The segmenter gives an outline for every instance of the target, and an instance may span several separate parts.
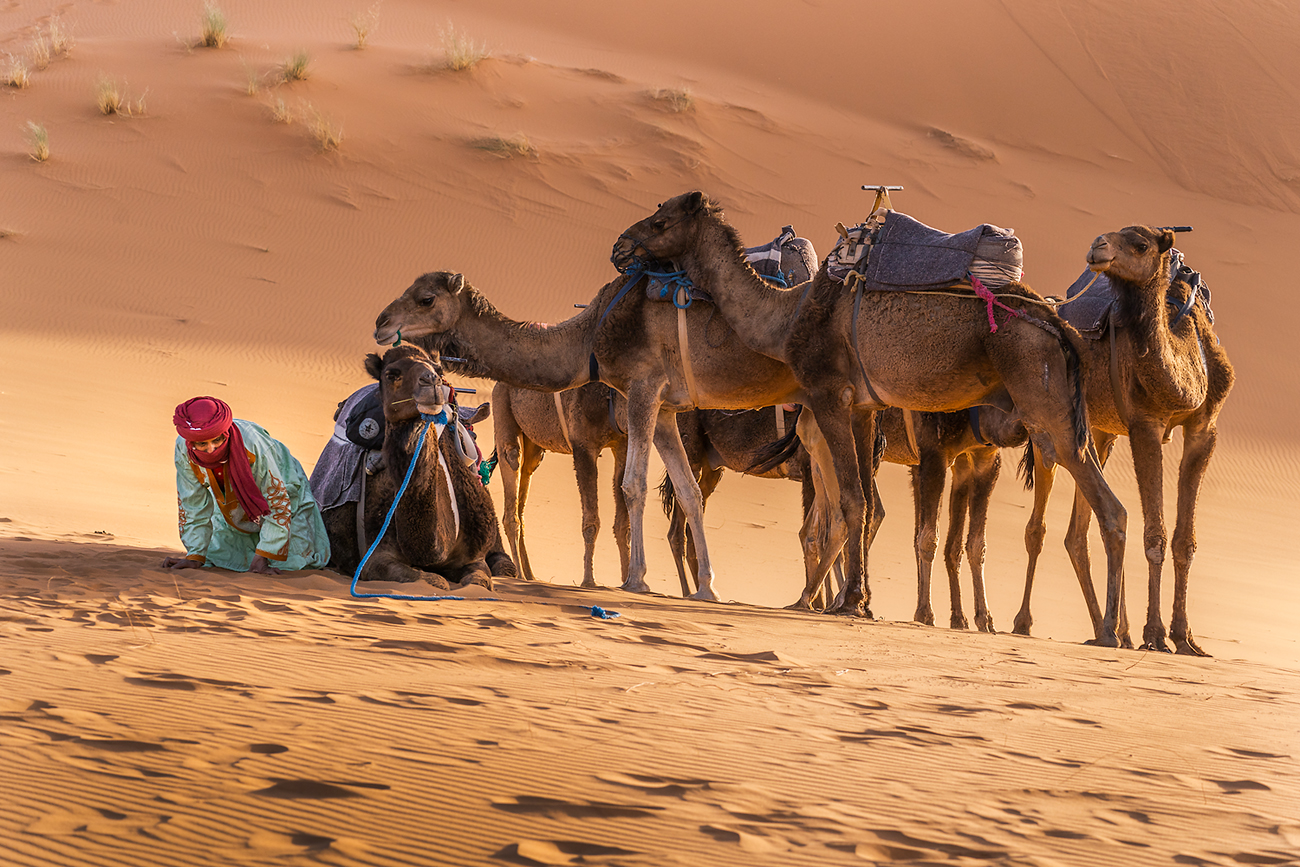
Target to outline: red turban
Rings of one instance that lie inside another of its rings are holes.
[[[229,467],[229,477],[234,491],[246,514],[255,522],[270,513],[270,508],[252,474],[241,432],[234,423],[232,411],[226,403],[213,397],[206,396],[190,399],[176,408],[173,420],[178,432],[187,442],[187,453],[195,464],[215,470],[223,464]],[[191,444],[213,439],[224,433],[229,433],[228,440],[222,448],[209,455],[197,452]],[[232,454],[236,460],[229,460]]]
[[[230,408],[225,402],[212,397],[205,396],[194,398],[179,405],[176,409],[173,420],[179,435],[189,442],[201,442],[210,440],[226,432],[232,426],[233,416]]]

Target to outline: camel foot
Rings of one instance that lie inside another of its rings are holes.
[[[494,577],[506,577],[513,578],[518,577],[518,570],[513,560],[503,552],[492,552],[487,555],[486,559],[490,574]]]
[[[1144,640],[1142,646],[1142,650],[1156,650],[1162,652],[1171,652],[1166,641],[1166,634],[1163,626],[1157,623],[1149,623],[1144,630]]]
[[[1013,633],[1017,635],[1030,636],[1033,621],[1031,617],[1025,617],[1017,616],[1013,625]]]
[[[926,608],[918,608],[915,613],[913,620],[924,625],[931,626],[935,626],[935,619],[932,609]]]
[[[982,616],[976,616],[976,624],[978,631],[989,634],[996,634],[992,618],[988,615]]]
[[[650,593],[651,589],[647,583],[643,580],[625,582],[621,584],[619,589],[632,593],[645,594]]]
[[[1113,633],[1109,633],[1084,642],[1085,645],[1091,646],[1113,648],[1119,648],[1120,644],[1118,637]]]
[[[1185,636],[1173,636],[1176,648],[1176,653],[1182,655],[1190,655],[1204,657],[1211,657],[1211,655],[1200,648],[1195,641],[1193,635],[1188,631]]]
[[[864,602],[850,603],[852,602],[846,602],[838,606],[826,609],[825,613],[839,616],[856,617],[871,620],[875,619],[873,614]]]
[[[1158,642],[1152,642],[1148,641],[1143,643],[1140,649],[1146,651],[1152,651],[1164,653],[1170,653],[1172,652],[1167,643],[1162,639]]]
[[[721,602],[721,600],[711,588],[701,588],[687,598],[700,601],[715,602]]]
[[[592,577],[591,579],[585,578],[579,586],[585,589],[594,589],[600,586]]]
[[[969,624],[963,613],[953,613],[950,617],[950,629],[959,630],[966,630],[969,628]]]
[[[798,600],[784,607],[784,610],[789,610],[812,611],[813,609],[809,600],[805,597],[801,596]]]
[[[421,574],[420,578],[437,590],[441,592],[445,592],[450,591],[451,586],[447,580],[442,576],[436,573],[426,572]]]

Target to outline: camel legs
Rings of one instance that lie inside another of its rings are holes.
[[[805,512],[805,519],[799,534],[805,557],[805,587],[799,600],[790,607],[808,610],[812,607],[812,601],[820,591],[829,573],[839,560],[849,536],[849,525],[845,520],[836,462],[832,450],[812,412],[801,412],[798,421],[798,434],[810,456],[811,472],[815,494],[813,507]]]
[[[686,516],[675,498],[670,518],[669,541],[681,584],[684,598],[692,593],[691,582],[697,590],[699,585],[697,555],[693,536],[686,527]],[[701,506],[702,512],[707,506],[707,501],[720,482],[724,471],[705,467],[702,471],[698,480],[701,494]],[[686,576],[687,566],[691,574],[690,584]]]
[[[682,443],[675,412],[661,410],[654,431],[654,443],[673,483],[677,505],[685,514],[690,535],[691,561],[696,564],[695,573],[697,589],[689,598],[711,601],[721,601],[712,586],[713,575],[705,537],[703,517],[704,495],[691,469],[688,456]],[[718,484],[715,478],[710,490]]]
[[[1122,584],[1113,614],[1111,592],[1108,584],[1107,610],[1103,613],[1098,603],[1091,576],[1091,568],[1087,534],[1092,514],[1092,510],[1083,492],[1077,488],[1065,541],[1065,545],[1091,617],[1095,636],[1092,643],[1108,646],[1120,646],[1131,648],[1126,607]],[[1096,437],[1096,446],[1099,465],[1103,466],[1110,456],[1115,440],[1113,435],[1098,433]],[[1117,643],[1110,645],[1107,630],[1107,615],[1114,616],[1109,625]]]
[[[545,451],[524,436],[518,458],[519,464],[517,470],[509,460],[509,451],[501,462],[504,495],[504,510],[503,521],[513,557],[518,565],[521,577],[528,581],[535,580],[524,542],[524,524],[523,515],[531,477],[541,462]]]
[[[1057,465],[1044,463],[1041,451],[1035,448],[1031,440],[1026,446],[1026,460],[1032,460],[1031,476],[1034,493],[1034,504],[1025,531],[1025,545],[1027,553],[1027,569],[1022,604],[1014,620],[1013,633],[1030,636],[1033,621],[1031,611],[1031,598],[1037,563],[1042,551],[1046,532],[1045,512],[1053,488]],[[1100,610],[1097,606],[1095,593],[1085,592],[1085,599],[1089,601],[1089,615],[1094,627],[1101,619]]]
[[[613,449],[615,462],[613,480],[613,493],[615,512],[613,530],[620,557],[621,582],[626,582],[629,568],[630,550],[630,528],[627,504],[622,485],[622,480],[626,471],[628,450],[626,439],[617,442]]]
[[[969,491],[969,523],[966,539],[966,552],[972,578],[976,628],[982,632],[995,633],[993,619],[988,607],[984,576],[984,567],[986,550],[985,535],[989,507],[993,489],[1000,472],[1001,463],[1000,450],[996,448],[986,448],[966,455],[970,463],[970,480],[962,486]],[[954,562],[950,570],[950,577],[960,563]],[[950,547],[955,540],[949,538]]]
[[[597,536],[600,528],[598,497],[597,451],[574,444],[573,451],[573,460],[580,500],[582,516],[582,533],[584,541],[584,576],[581,586],[589,588],[597,586],[594,576],[594,555]]]
[[[1143,649],[1167,652],[1166,634],[1160,611],[1161,578],[1167,543],[1167,537],[1163,517],[1163,477],[1162,444],[1163,424],[1157,425],[1150,420],[1133,418],[1129,425],[1129,436],[1142,510],[1144,527],[1143,532],[1144,552],[1148,565],[1148,597],[1147,618],[1143,634]]]
[[[1195,525],[1195,509],[1202,480],[1217,441],[1217,427],[1212,423],[1205,425],[1184,425],[1184,451],[1180,467],[1177,515],[1172,547],[1175,577],[1175,588],[1170,633],[1178,653],[1202,656],[1209,655],[1198,646],[1188,624],[1186,607],[1189,570],[1196,550]]]
[[[931,599],[931,583],[933,564],[937,548],[937,525],[939,506],[948,470],[941,455],[923,450],[919,464],[911,468],[914,509],[914,546],[917,568],[917,605],[913,620],[932,627],[935,622]],[[966,628],[965,618],[959,614],[960,604],[959,588],[954,584],[952,588],[954,604],[952,628]],[[957,497],[958,485],[954,479],[953,496]]]

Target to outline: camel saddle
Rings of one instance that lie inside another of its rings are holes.
[[[1114,288],[1103,271],[1095,274],[1086,269],[1067,291],[1066,297],[1073,299],[1057,308],[1060,315],[1083,335],[1091,339],[1100,339],[1106,334],[1117,300]],[[1213,325],[1214,318],[1210,305],[1210,290],[1200,273],[1185,265],[1182,253],[1175,248],[1169,250],[1171,285],[1180,280],[1191,286],[1191,295],[1186,302],[1171,288],[1165,299],[1172,310],[1174,322],[1196,305],[1200,305]],[[1084,290],[1093,279],[1092,286]],[[1124,323],[1116,322],[1119,328]]]
[[[772,242],[745,250],[747,261],[762,278],[780,287],[786,288],[809,281],[818,266],[815,251],[811,242],[794,234],[793,226],[786,225]],[[645,273],[647,277],[646,294],[651,301],[671,301],[680,308],[689,307],[692,301],[698,300],[707,303],[713,303],[712,297],[695,285],[683,272],[666,270],[668,266],[654,263]]]
[[[869,290],[910,291],[942,289],[970,279],[972,274],[992,290],[1019,281],[1022,275],[1023,253],[1021,243],[1012,230],[984,224],[957,234],[949,234],[933,228],[897,211],[876,212],[867,222],[847,231],[840,226],[841,238],[828,262],[828,272],[833,279],[844,282],[855,272],[858,276],[852,280]]]

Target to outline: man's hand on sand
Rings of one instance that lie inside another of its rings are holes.
[[[265,557],[259,556],[255,556],[253,559],[248,571],[250,572],[268,575],[280,575],[282,571],[277,568],[270,566]]]
[[[183,569],[202,568],[203,564],[198,561],[186,558],[172,557],[167,557],[162,564],[164,568],[175,569]]]

